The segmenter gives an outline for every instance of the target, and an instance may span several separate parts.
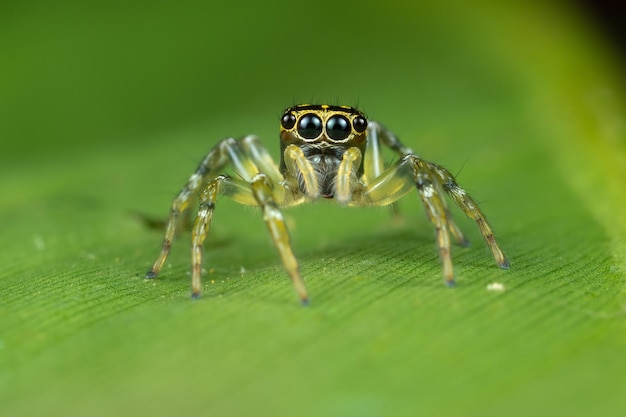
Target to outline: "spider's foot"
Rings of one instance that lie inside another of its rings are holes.
[[[458,243],[460,246],[465,248],[470,246],[470,241],[467,239],[464,238],[460,240],[459,239]]]
[[[448,288],[452,288],[456,286],[456,282],[453,278],[451,279],[447,279],[445,280],[445,284]]]
[[[306,297],[301,299],[301,304],[302,306],[306,306],[310,305],[310,301],[308,297]]]
[[[498,264],[500,268],[505,269],[509,269],[510,267],[510,265],[509,261],[505,258]]]
[[[194,300],[196,300],[200,298],[200,292],[192,292],[191,297]]]
[[[156,273],[152,270],[150,270],[146,273],[145,278],[148,279],[155,279],[157,277],[157,273]]]

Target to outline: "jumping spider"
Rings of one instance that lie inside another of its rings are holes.
[[[204,158],[179,194],[173,201],[160,254],[145,278],[156,278],[168,256],[179,219],[188,209],[193,197],[199,193],[200,203],[192,232],[192,297],[199,297],[201,289],[202,244],[207,236],[218,197],[224,195],[241,204],[261,207],[264,220],[286,270],[302,303],[307,304],[309,299],[291,246],[287,228],[279,207],[293,206],[320,198],[333,199],[343,206],[383,206],[392,204],[408,193],[415,187],[436,230],[436,240],[443,266],[444,281],[451,286],[455,283],[450,252],[450,233],[462,245],[467,245],[467,241],[451,217],[444,197],[445,193],[477,224],[498,265],[506,269],[510,265],[496,242],[491,228],[475,201],[457,184],[452,174],[440,166],[422,159],[401,143],[393,133],[378,123],[366,119],[363,113],[353,107],[303,104],[286,109],[280,120],[281,161],[278,167],[255,136],[247,136],[240,139],[228,138],[221,141]],[[399,155],[399,160],[385,170],[381,148],[383,144]],[[220,173],[227,165],[231,165],[238,177],[234,178]]]

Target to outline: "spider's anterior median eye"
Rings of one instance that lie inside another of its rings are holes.
[[[326,131],[328,135],[331,139],[338,140],[342,140],[347,138],[350,134],[352,130],[349,120],[345,116],[339,115],[334,115],[328,119],[326,126]]]
[[[322,121],[317,115],[313,114],[306,114],[299,119],[297,131],[299,135],[306,139],[314,139],[320,136],[323,128]]]
[[[360,133],[361,133],[366,130],[368,122],[365,118],[361,116],[357,116],[353,121],[353,125],[355,130]]]
[[[296,118],[294,114],[292,113],[286,113],[282,116],[281,121],[281,126],[285,129],[289,130],[289,129],[293,128],[296,122]]]

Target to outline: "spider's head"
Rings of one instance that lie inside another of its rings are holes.
[[[357,109],[346,106],[316,105],[302,104],[287,108],[281,118],[280,129],[281,146],[283,149],[290,144],[301,146],[309,144],[323,148],[329,147],[340,148],[358,147],[363,151],[365,146],[368,122],[364,115]]]

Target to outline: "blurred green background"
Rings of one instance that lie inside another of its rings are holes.
[[[626,141],[624,64],[585,12],[570,2],[473,2],[472,7],[449,1],[321,1],[306,3],[280,1],[254,2],[6,2],[0,5],[0,339],[0,415],[221,415],[315,416],[442,415],[622,415],[626,405],[626,286]],[[277,122],[283,108],[302,101],[357,105],[373,119],[385,123],[421,156],[447,166],[481,203],[513,265],[510,271],[496,269],[473,223],[454,212],[474,245],[452,250],[459,285],[453,291],[443,286],[431,228],[415,195],[402,200],[400,225],[392,221],[387,210],[347,210],[323,202],[287,211],[293,242],[313,302],[309,308],[300,308],[257,211],[221,199],[207,244],[204,298],[189,301],[189,235],[181,235],[158,281],[142,279],[158,252],[162,233],[144,227],[134,212],[164,218],[171,200],[208,149],[223,137],[257,133],[278,160]],[[494,281],[505,285],[503,293],[486,290]]]

